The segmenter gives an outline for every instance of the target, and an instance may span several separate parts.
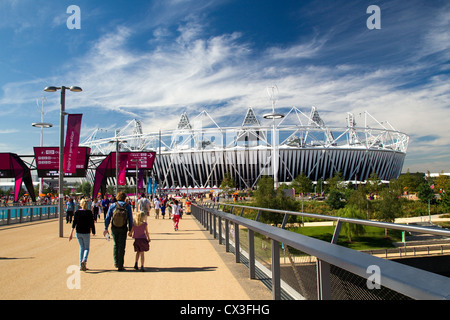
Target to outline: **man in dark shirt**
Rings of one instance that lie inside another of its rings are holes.
[[[119,271],[124,271],[124,260],[125,250],[127,235],[128,231],[131,231],[133,224],[133,217],[131,207],[131,205],[125,202],[126,198],[126,194],[123,192],[119,192],[117,196],[117,202],[115,202],[109,207],[108,212],[105,219],[105,226],[104,235],[109,234],[108,228],[114,214],[115,209],[119,204],[122,208],[124,205],[127,212],[127,222],[124,226],[120,227],[115,226],[111,222],[111,231],[114,241],[114,249],[113,249],[115,265]]]
[[[106,216],[108,211],[110,202],[109,198],[105,195],[103,200],[102,201],[102,205],[104,216],[104,220],[106,220]]]

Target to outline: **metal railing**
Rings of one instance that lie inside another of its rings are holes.
[[[33,205],[29,206],[16,206],[0,207],[0,225],[7,225],[19,223],[29,222],[39,220],[49,219],[58,217],[58,209],[57,205]]]
[[[287,211],[273,209],[259,208],[221,203],[212,203],[201,206],[192,205],[192,213],[197,220],[218,239],[220,244],[224,242],[227,253],[233,245],[237,263],[245,258],[249,268],[249,275],[250,279],[256,279],[256,275],[258,262],[255,257],[255,233],[270,240],[271,247],[270,270],[265,272],[270,279],[273,299],[277,300],[281,299],[283,290],[282,286],[280,260],[280,247],[290,247],[300,251],[310,256],[309,262],[304,265],[303,269],[295,268],[294,272],[300,287],[304,287],[305,281],[311,282],[311,279],[302,279],[302,274],[314,267],[316,279],[313,290],[299,292],[294,290],[294,294],[290,294],[291,298],[298,299],[317,299],[321,300],[340,299],[342,291],[358,300],[362,297],[370,299],[450,299],[450,279],[443,276],[337,245],[337,241],[342,223],[354,223],[392,229],[423,233],[431,233],[450,237],[450,231],[444,229],[440,230],[388,223]],[[335,231],[331,243],[306,236],[263,223],[257,221],[263,211],[284,214],[283,227],[287,222],[289,215],[295,215],[336,221]],[[248,231],[248,253],[241,249],[240,232],[245,227]],[[255,221],[242,217],[245,208],[259,211]],[[231,214],[219,210],[219,206],[231,208]],[[241,208],[240,215],[232,214],[234,210]],[[234,230],[233,239],[230,239],[230,229]],[[283,283],[283,287],[287,287],[291,292],[293,288]]]

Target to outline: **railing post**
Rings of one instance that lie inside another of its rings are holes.
[[[208,210],[209,216],[209,231],[211,235],[213,232],[213,216],[212,212],[209,212]]]
[[[271,239],[271,243],[272,265],[272,294],[273,300],[280,300],[281,298],[281,292],[280,269],[280,249],[279,242],[275,240]]]
[[[340,232],[342,224],[341,220],[339,219],[338,218],[337,222],[334,232],[333,237],[331,243],[336,244],[337,244],[338,239]]]
[[[318,300],[331,300],[331,294],[330,273],[330,264],[326,262],[319,259],[317,259],[317,286]]]
[[[235,259],[236,263],[239,263],[240,261],[240,251],[239,234],[239,225],[238,223],[234,223],[235,239]]]
[[[256,279],[255,272],[255,256],[254,237],[254,231],[250,229],[248,229],[248,236],[249,256],[249,275],[250,279]]]
[[[216,222],[216,218],[215,214],[212,213],[213,219],[213,236],[215,240],[216,237],[217,229]]]
[[[257,217],[256,215],[255,221],[258,221],[260,217],[261,213],[261,210],[258,210]]]
[[[227,220],[225,220],[225,240],[226,252],[227,252],[231,251],[229,249],[229,221]]]
[[[219,244],[222,244],[222,219],[219,215],[218,220],[218,232]]]

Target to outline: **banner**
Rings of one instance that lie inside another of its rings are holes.
[[[118,185],[125,185],[126,183],[126,173],[128,158],[128,154],[123,154],[122,152],[119,156],[119,168]]]
[[[151,194],[152,192],[152,178],[150,178],[148,179],[147,190],[147,194]]]
[[[80,134],[82,114],[68,114],[66,137],[64,149],[64,157],[63,166],[64,172],[69,173],[76,173],[76,168],[78,152],[78,149]]]
[[[144,183],[143,179],[144,181],[144,177],[145,171],[143,169],[139,169],[138,176],[138,188],[141,189],[143,188]]]

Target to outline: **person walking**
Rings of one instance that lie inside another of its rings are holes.
[[[74,214],[75,204],[73,198],[69,197],[69,199],[66,203],[66,223],[72,223],[72,219]]]
[[[139,199],[138,204],[138,208],[137,206],[138,212],[143,211],[147,218],[150,215],[151,205],[150,201],[147,199],[145,193],[142,193],[141,195],[141,199]]]
[[[160,203],[159,199],[157,198],[156,197],[154,201],[155,213],[155,218],[158,219],[159,219]]]
[[[109,209],[110,201],[109,199],[105,194],[104,198],[101,203],[103,209],[104,219],[105,221],[107,213]]]
[[[87,270],[86,265],[90,247],[90,233],[95,236],[95,225],[92,211],[88,209],[88,203],[84,198],[80,203],[80,209],[75,212],[73,221],[72,225],[72,229],[69,237],[69,241],[71,241],[73,237],[74,230],[76,230],[76,236],[78,240],[80,247],[79,259],[80,261],[80,270],[85,271]]]
[[[126,194],[123,192],[119,192],[116,198],[118,200],[111,205],[108,210],[105,221],[105,229],[103,233],[104,235],[109,234],[108,228],[111,222],[111,231],[114,242],[113,255],[116,268],[120,271],[124,271],[124,259],[127,235],[127,231],[131,231],[133,224],[133,217],[131,209],[131,205],[126,202]]]
[[[142,211],[137,212],[133,221],[133,226],[131,230],[128,235],[134,238],[134,250],[136,254],[134,269],[139,270],[138,265],[140,257],[141,263],[140,269],[143,273],[144,269],[144,260],[145,260],[144,256],[145,252],[149,251],[149,242],[151,241],[146,220],[145,213]]]
[[[163,199],[161,203],[160,209],[161,211],[162,218],[164,219],[165,216],[166,204],[164,200],[166,199]]]
[[[178,203],[178,200],[174,200],[172,207],[172,213],[174,229],[176,231],[178,231],[179,222],[180,218],[181,208]]]
[[[93,208],[93,212],[94,220],[96,223],[98,218],[99,217],[100,207],[101,206],[100,201],[96,198],[95,197],[93,204],[92,203]]]

